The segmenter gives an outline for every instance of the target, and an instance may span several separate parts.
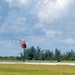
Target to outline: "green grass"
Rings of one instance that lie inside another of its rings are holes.
[[[31,65],[17,64],[0,64],[0,75],[75,75],[75,66],[61,66],[59,65],[55,66],[50,66],[44,65],[46,66],[42,65]]]

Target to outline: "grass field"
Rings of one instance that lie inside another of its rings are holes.
[[[75,75],[75,66],[63,66],[57,65],[57,66],[43,65],[33,65],[19,64],[0,64],[0,75]]]

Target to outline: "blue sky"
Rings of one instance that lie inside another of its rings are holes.
[[[40,48],[44,49],[55,50],[55,48],[57,48],[61,50],[62,52],[71,50],[72,48],[75,52],[75,0],[0,0],[0,56],[7,56],[20,55],[20,51],[21,52],[24,50],[19,46],[19,42],[13,42],[9,40],[25,39],[26,43],[27,43],[27,47],[36,46],[34,47],[40,46]]]

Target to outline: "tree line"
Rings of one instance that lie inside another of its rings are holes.
[[[25,49],[24,50],[20,55],[21,55],[21,58],[23,61],[28,60],[50,60],[59,62],[62,61],[66,60],[69,61],[74,61],[75,59],[75,52],[73,50],[65,52],[66,53],[61,53],[61,50],[60,50],[56,48],[55,51],[45,50],[41,50],[41,49],[38,45],[36,49],[33,45],[32,47]]]
[[[62,61],[66,61],[64,60],[69,61],[74,61],[75,59],[75,52],[72,50],[62,53],[61,50],[57,49],[57,48],[53,51],[48,50],[46,49],[47,50],[42,50],[38,45],[36,49],[33,45],[32,47],[24,49],[23,52],[20,53],[20,56],[4,56],[6,57],[0,56],[0,60],[8,60],[15,61],[15,60],[19,61],[32,60],[44,60],[55,61],[59,62]]]

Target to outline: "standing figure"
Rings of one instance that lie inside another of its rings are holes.
[[[20,43],[22,48],[26,48],[26,43],[23,39],[21,42],[22,43]]]

